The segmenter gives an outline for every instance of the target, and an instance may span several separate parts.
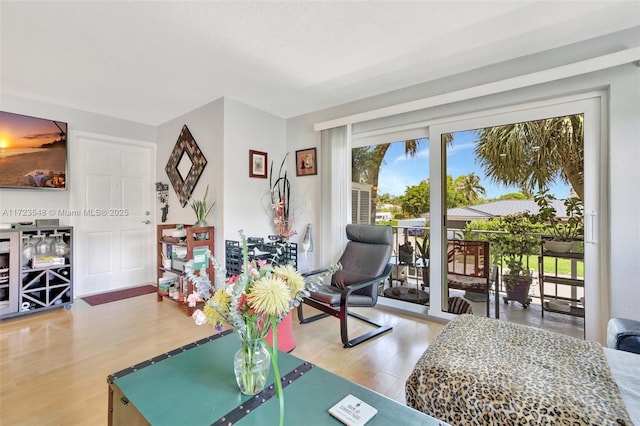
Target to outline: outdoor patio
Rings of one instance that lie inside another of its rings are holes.
[[[533,280],[529,294],[531,302],[527,308],[523,308],[522,304],[514,301],[504,302],[505,291],[503,283],[499,282],[499,320],[506,321],[536,327],[579,338],[584,338],[584,318],[561,313],[545,311],[543,318],[538,276],[537,265],[530,265],[533,275]],[[392,273],[391,285],[387,280],[379,296],[401,300],[406,303],[429,305],[429,287],[424,286],[422,275],[422,260],[416,255],[413,264],[402,266],[407,277],[399,275],[400,267]],[[410,233],[407,228],[395,227],[395,254],[399,253],[399,247],[407,241],[411,242],[413,247],[416,247],[416,238],[420,239],[422,235],[428,235],[428,228],[412,228]],[[471,305],[475,315],[486,316],[486,299],[482,299],[483,295],[472,295],[465,297],[465,291],[449,289],[449,295],[461,297]],[[489,317],[495,318],[495,287],[492,281],[490,285]],[[569,293],[573,290],[563,286],[558,286],[558,294],[567,297],[577,297]],[[578,289],[577,298],[584,296],[583,289]],[[398,263],[398,256],[393,256],[392,263]],[[545,293],[549,294],[549,290],[545,287]]]

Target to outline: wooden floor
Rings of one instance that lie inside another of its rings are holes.
[[[180,307],[171,301],[157,302],[154,293],[92,307],[78,298],[70,310],[61,309],[0,321],[0,425],[102,425],[107,423],[107,376],[144,360],[212,334],[214,330],[208,326],[196,326]],[[404,399],[404,384],[416,361],[442,328],[444,324],[411,318],[394,311],[378,309],[362,309],[361,313],[394,326],[392,331],[351,349],[344,349],[340,341],[338,319],[330,317],[305,325],[293,321],[297,345],[292,354],[403,403]],[[357,333],[361,322],[352,320],[353,332]],[[305,313],[313,313],[313,308],[306,307]]]

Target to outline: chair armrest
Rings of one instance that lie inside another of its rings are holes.
[[[319,269],[312,271],[311,271],[304,273],[301,274],[303,278],[309,277],[325,273],[329,271],[329,268],[322,268],[324,269]]]
[[[390,262],[385,268],[381,275],[375,277],[364,281],[349,285],[344,288],[341,293],[341,305],[346,307],[346,300],[351,293],[355,291],[369,286],[375,284],[388,278],[391,272],[392,266]]]

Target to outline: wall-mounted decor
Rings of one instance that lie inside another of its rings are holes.
[[[269,185],[270,187],[271,201],[272,221],[279,238],[287,240],[298,233],[293,228],[293,219],[290,208],[291,202],[291,187],[285,166],[286,160],[289,153],[287,153],[281,163],[277,175],[273,172],[273,161],[270,168]]]
[[[160,182],[155,182],[158,200],[162,205],[161,209],[162,213],[162,217],[161,221],[164,223],[167,219],[168,209],[169,208],[168,201],[168,184]]]
[[[307,149],[301,150],[296,151],[296,172],[297,176],[317,175],[317,169],[316,148],[311,148]]]
[[[165,170],[182,206],[186,205],[207,163],[206,159],[186,125],[184,125],[177,140],[168,162],[165,168]]]
[[[0,158],[1,162],[0,187],[10,188],[31,189],[62,190],[67,189],[66,179],[67,161],[67,123],[51,119],[40,118],[0,111]]]
[[[249,177],[267,178],[267,166],[268,156],[266,152],[262,152],[253,150],[249,150]]]

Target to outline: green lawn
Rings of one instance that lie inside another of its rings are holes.
[[[544,262],[544,268],[547,274],[553,274],[555,270],[557,260],[557,265],[558,275],[564,275],[571,276],[571,259],[553,258],[545,257]],[[537,272],[538,270],[538,255],[533,255],[529,257],[529,268]],[[584,261],[578,261],[576,265],[577,267],[577,277],[584,277]]]

